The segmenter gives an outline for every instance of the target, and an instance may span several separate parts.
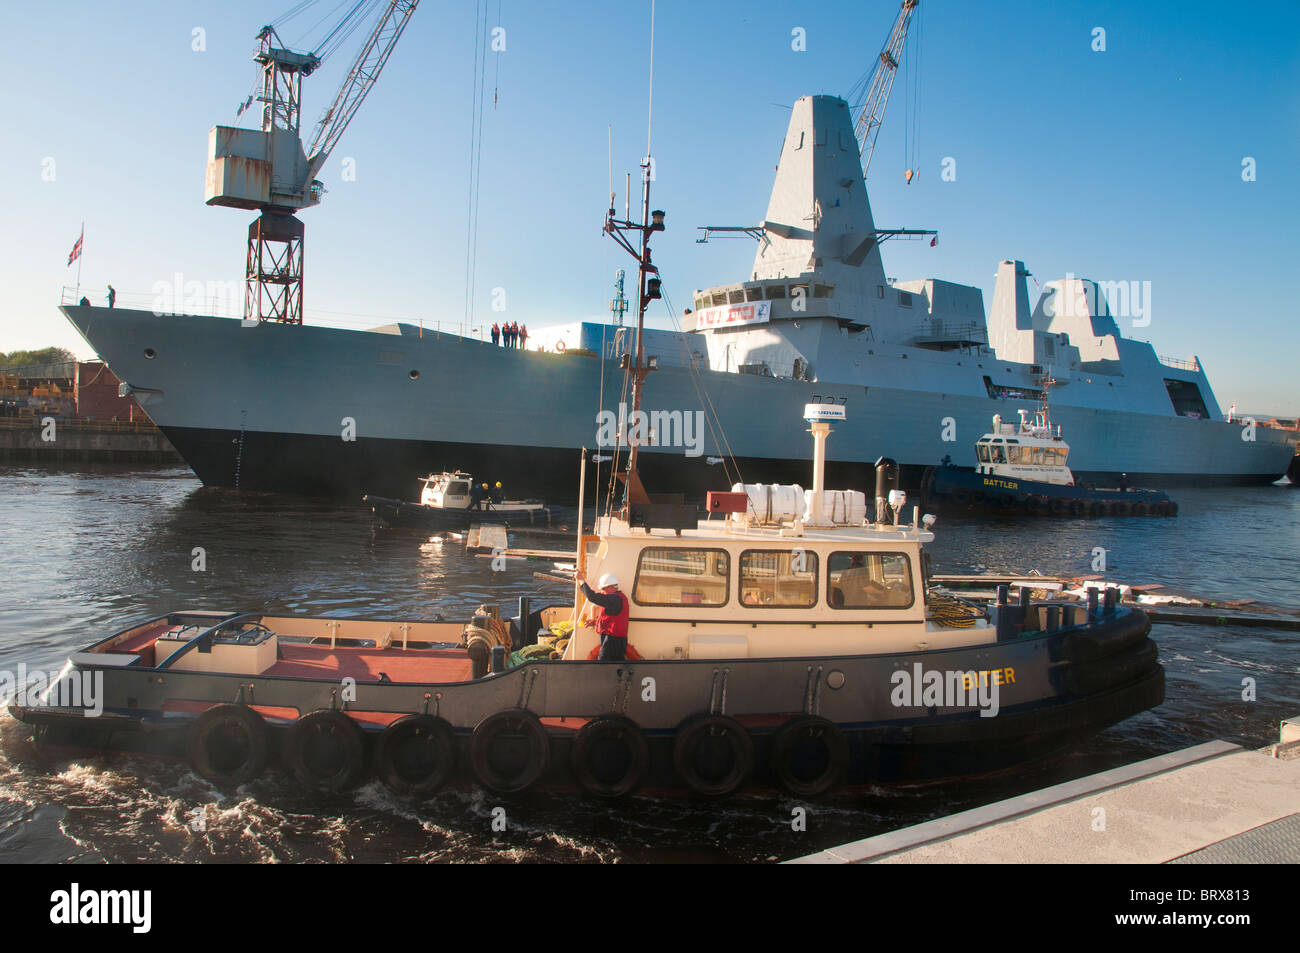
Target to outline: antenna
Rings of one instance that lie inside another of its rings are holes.
[[[653,96],[654,56],[655,12],[655,0],[651,0],[650,43],[650,68],[647,125],[647,145],[646,154],[648,158],[651,154],[651,143]]]

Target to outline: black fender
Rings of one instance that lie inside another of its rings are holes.
[[[470,767],[480,784],[497,793],[505,794],[521,792],[533,786],[547,770],[550,758],[549,736],[536,715],[527,709],[511,708],[489,715],[476,726],[470,740],[469,749]]]
[[[189,726],[187,736],[187,752],[190,765],[197,774],[219,785],[237,785],[246,783],[260,776],[266,768],[269,750],[268,730],[264,720],[258,713],[244,705],[222,704],[206,710]]]
[[[1158,648],[1150,638],[1144,638],[1140,644],[1128,650],[1095,661],[1072,664],[1062,678],[1062,688],[1073,694],[1083,696],[1098,693],[1136,680],[1152,671],[1158,664]]]
[[[375,773],[390,789],[400,794],[427,795],[440,789],[455,774],[456,754],[453,728],[444,719],[425,714],[410,714],[395,720],[380,734],[375,753]]]
[[[285,762],[300,783],[311,790],[326,792],[340,792],[355,786],[364,778],[366,766],[365,738],[362,730],[354,720],[340,710],[319,709],[300,718],[289,727],[284,742]]]
[[[1149,634],[1151,626],[1149,615],[1139,609],[1129,609],[1100,622],[1093,622],[1082,631],[1065,633],[1062,638],[1058,655],[1062,659],[1076,663],[1094,661],[1129,649],[1137,645]]]
[[[810,797],[822,794],[840,782],[849,763],[849,747],[841,730],[829,720],[814,716],[799,716],[785,723],[773,736],[770,759],[770,765],[773,775],[785,790],[797,796]]]
[[[732,718],[718,714],[699,714],[686,719],[678,727],[674,741],[673,759],[676,772],[688,789],[697,794],[709,797],[726,797],[743,787],[752,773],[755,761],[753,742],[747,730]]]
[[[643,733],[635,721],[620,715],[608,714],[591,719],[579,730],[571,749],[570,762],[573,776],[583,790],[597,797],[616,798],[632,793],[644,781],[649,765],[649,748]]]

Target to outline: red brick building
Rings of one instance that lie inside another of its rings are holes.
[[[134,421],[148,419],[133,397],[118,397],[119,379],[101,362],[77,362],[74,385],[75,407],[76,416],[84,419]]]

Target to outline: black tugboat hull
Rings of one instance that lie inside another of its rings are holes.
[[[90,719],[78,708],[9,707],[15,717],[33,726],[38,741],[51,745],[121,750],[186,758],[202,714],[218,706],[256,712],[266,725],[268,761],[275,766],[296,722],[312,712],[354,719],[363,747],[362,766],[379,764],[383,733],[400,716],[433,716],[444,721],[455,766],[447,783],[482,783],[473,757],[485,725],[506,714],[537,726],[529,752],[527,732],[503,743],[519,745],[543,767],[527,786],[591,791],[581,774],[580,730],[593,719],[624,718],[631,734],[644,740],[645,763],[640,789],[701,791],[701,779],[683,776],[681,739],[700,718],[731,722],[753,761],[736,788],[790,788],[791,748],[782,745],[782,732],[795,725],[812,725],[843,739],[843,765],[826,789],[883,782],[933,780],[995,771],[1051,754],[1164,701],[1164,677],[1146,615],[1139,610],[1106,606],[1095,616],[1080,606],[1014,607],[983,643],[953,649],[820,658],[674,659],[630,662],[531,661],[496,674],[453,683],[359,682],[343,711],[334,710],[338,678],[233,675],[159,670],[114,662],[99,666],[90,651],[75,655],[70,673],[103,673],[102,715]],[[969,704],[946,708],[916,696],[894,697],[899,671],[923,670],[970,674],[985,685],[1002,684],[992,710]]]
[[[366,495],[362,501],[388,525],[439,530],[465,530],[471,523],[482,524],[533,525],[540,519],[546,523],[547,511],[543,509],[510,511],[487,508],[481,510],[447,509],[395,499]]]
[[[1164,491],[1147,489],[1098,489],[1077,485],[1063,485],[986,475],[950,466],[927,468],[922,481],[922,505],[939,509],[968,510],[1017,515],[1068,517],[1139,516],[1176,516],[1179,507]]]

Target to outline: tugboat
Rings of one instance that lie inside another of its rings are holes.
[[[1164,491],[1128,488],[1126,475],[1120,474],[1119,486],[1110,490],[1077,484],[1067,462],[1070,447],[1062,437],[1059,424],[1053,429],[1046,394],[1055,381],[1043,380],[1043,403],[1031,418],[1026,410],[1019,410],[1019,424],[1006,423],[1000,415],[993,415],[992,428],[975,443],[976,466],[973,472],[954,466],[948,457],[939,468],[928,468],[922,479],[922,501],[929,505],[1045,516],[1176,516],[1179,507]]]
[[[824,441],[844,408],[815,404],[805,408],[816,444],[812,491],[771,485],[710,494],[708,519],[679,503],[633,502],[598,521],[598,535],[580,537],[579,571],[621,581],[630,609],[627,634],[637,661],[592,661],[599,637],[581,624],[587,600],[536,608],[524,597],[514,620],[484,608],[467,624],[183,610],[133,623],[75,653],[41,702],[9,707],[15,717],[34,727],[37,741],[154,751],[185,757],[198,774],[225,786],[249,782],[276,760],[310,789],[339,792],[375,774],[398,793],[427,794],[460,777],[504,794],[540,785],[614,798],[645,786],[719,798],[749,787],[775,788],[808,798],[839,786],[982,772],[1043,755],[1163,701],[1164,677],[1143,611],[1119,605],[1115,589],[1085,605],[999,601],[987,615],[959,609],[929,591],[923,545],[933,539],[933,517],[903,519],[908,504],[890,460],[878,467],[874,516],[844,516],[866,497],[823,489]],[[98,718],[78,698],[87,678],[100,681]]]
[[[471,522],[488,523],[520,523],[526,519],[530,525],[536,525],[539,519],[549,525],[550,513],[543,503],[534,500],[508,501],[500,498],[500,482],[493,488],[481,483],[480,505],[475,507],[474,480],[470,474],[460,471],[434,474],[421,478],[422,488],[419,503],[371,495],[364,496],[363,501],[378,516],[390,525],[442,529],[457,529],[467,527]]]

